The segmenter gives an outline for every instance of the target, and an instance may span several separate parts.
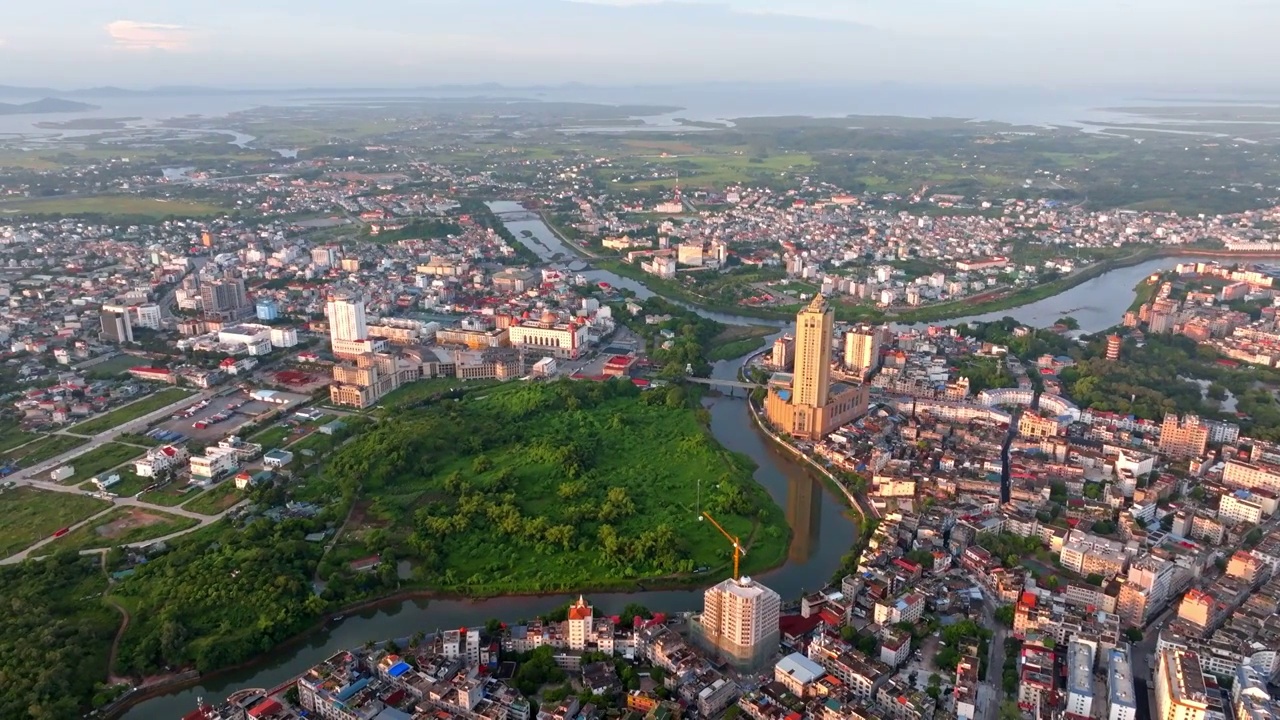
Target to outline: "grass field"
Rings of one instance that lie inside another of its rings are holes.
[[[74,493],[52,492],[23,487],[3,491],[0,495],[0,557],[7,557],[52,534],[63,527],[69,526],[109,507],[109,502]]]
[[[183,483],[172,483],[160,489],[145,493],[139,499],[145,502],[166,507],[178,506],[193,499],[201,490],[196,486],[190,486]]]
[[[737,358],[763,347],[767,344],[766,338],[778,331],[772,328],[756,326],[728,326],[711,340],[707,359],[713,361]]]
[[[244,494],[236,488],[233,480],[228,479],[213,488],[202,493],[183,505],[184,509],[206,515],[215,515],[233,506],[243,498]]]
[[[274,448],[278,448],[285,444],[292,438],[297,437],[293,433],[294,428],[287,426],[277,424],[266,428],[249,438],[249,441],[261,444],[266,451]]]
[[[392,411],[400,411],[420,404],[436,396],[462,389],[471,389],[489,387],[498,384],[498,381],[480,380],[465,380],[454,378],[434,378],[406,384],[388,394],[380,400],[377,406]]]
[[[112,429],[170,405],[190,396],[188,391],[177,388],[171,388],[156,393],[107,413],[72,426],[68,431],[79,434],[90,436]]]
[[[40,435],[23,431],[17,424],[13,425],[7,425],[0,429],[0,453],[5,453],[19,446],[37,439]]]
[[[31,467],[87,443],[89,439],[68,435],[47,435],[40,439],[16,448],[4,454],[3,458],[7,462],[19,461],[23,466]]]
[[[72,197],[27,199],[16,201],[0,202],[0,214],[55,215],[65,216],[90,214],[132,216],[142,216],[158,219],[169,216],[194,217],[210,216],[225,212],[225,208],[209,204],[178,200],[166,200],[125,195],[115,196]]]
[[[692,187],[718,187],[747,182],[763,176],[777,176],[782,173],[802,172],[815,165],[812,156],[802,153],[773,155],[768,157],[753,157],[747,154],[713,154],[644,158],[644,164],[679,171],[681,185]],[[675,178],[659,178],[629,182],[613,182],[614,187],[627,188],[672,187],[675,183]],[[644,167],[636,167],[635,172],[641,172]],[[636,163],[639,158],[632,158],[629,162]]]
[[[146,452],[138,448],[113,442],[103,445],[77,457],[71,463],[75,470],[74,475],[62,482],[66,484],[74,484],[88,480],[141,455]]]
[[[49,546],[51,550],[71,549],[80,550],[115,546],[149,540],[194,527],[199,521],[189,518],[172,515],[161,511],[134,507],[120,507],[98,519],[56,540]]]
[[[140,362],[139,358],[129,355],[119,355],[87,368],[85,374],[88,379],[101,380],[112,379],[124,373],[131,368],[137,366]]]

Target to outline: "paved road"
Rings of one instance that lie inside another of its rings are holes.
[[[1008,636],[1008,629],[995,619],[994,613],[996,605],[984,588],[983,593],[983,623],[985,627],[992,629],[993,633],[989,646],[987,680],[980,682],[977,693],[976,717],[981,720],[997,720],[1000,706],[1004,698],[1003,685],[1004,642]]]
[[[20,487],[25,486],[53,492],[72,493],[84,493],[75,485],[65,485],[39,478],[41,475],[105,444],[123,434],[145,430],[150,423],[170,415],[175,411],[217,394],[218,390],[208,390],[199,394],[190,396],[161,409],[95,436],[87,443],[37,465],[19,470],[4,479]],[[134,507],[168,513],[179,516],[198,520],[199,524],[186,530],[177,532],[164,537],[130,545],[134,547],[144,546],[157,541],[176,537],[214,522],[227,514],[231,509],[214,516],[203,515],[178,507],[164,507],[144,502],[133,497],[112,498],[112,506],[70,527],[73,531],[102,517],[117,507]],[[42,539],[23,551],[2,560],[0,564],[11,564],[20,562],[55,539],[51,536]]]
[[[72,532],[97,521],[118,507],[137,507],[149,510],[154,510],[199,520],[197,525],[159,537],[137,542],[122,544],[123,547],[140,548],[179,537],[216,522],[250,501],[244,500],[216,515],[204,515],[185,510],[178,507],[166,507],[162,508],[129,498],[130,499],[116,499],[112,506],[70,527]],[[16,564],[31,557],[39,557],[38,551],[57,539],[51,536],[42,539],[26,549],[0,561],[0,565]],[[81,550],[81,555],[100,554],[106,550],[104,548]]]
[[[27,478],[35,478],[113,440],[123,434],[143,432],[155,421],[172,415],[175,411],[216,395],[225,388],[207,390],[195,395],[189,396],[172,404],[124,424],[95,435],[88,443],[72,449],[60,455],[28,468],[22,468],[4,479],[17,482],[19,485],[28,484],[42,485],[39,480],[28,481]],[[59,430],[57,434],[74,435],[69,430]]]

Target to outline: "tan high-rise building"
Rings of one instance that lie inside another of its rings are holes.
[[[777,651],[780,634],[779,625],[781,598],[776,592],[746,576],[736,579],[728,579],[706,590],[704,594],[704,609],[700,624],[701,633],[712,646],[738,661],[751,663],[762,657],[768,657]]]
[[[1206,450],[1209,432],[1208,425],[1201,422],[1197,416],[1189,414],[1180,418],[1175,414],[1167,414],[1164,419],[1161,428],[1161,435],[1158,447],[1161,453],[1176,458],[1202,456]]]
[[[830,385],[830,370],[834,329],[834,312],[823,295],[818,294],[810,304],[797,314],[796,354],[793,387],[795,404],[816,407],[826,406]]]
[[[871,372],[879,367],[880,361],[881,337],[881,328],[867,325],[860,325],[851,328],[845,336],[844,353],[844,366],[849,373],[864,378]]]
[[[787,335],[776,339],[772,348],[771,364],[775,370],[786,371],[790,370],[794,360],[795,350],[795,341],[794,337]]]
[[[868,404],[868,387],[864,384],[830,383],[834,329],[834,312],[823,295],[817,295],[807,308],[798,313],[793,373],[777,373],[771,378],[765,404],[766,415],[771,423],[783,433],[799,438],[818,440],[866,411]]]
[[[1204,720],[1209,706],[1207,689],[1198,655],[1184,650],[1170,648],[1158,652],[1158,663],[1155,681],[1156,706],[1153,720]]]

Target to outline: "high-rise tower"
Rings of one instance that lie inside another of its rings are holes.
[[[777,373],[770,382],[765,404],[765,410],[770,422],[784,432],[796,437],[817,440],[866,411],[869,396],[865,384],[830,383],[834,329],[834,311],[821,293],[804,309],[798,313],[794,349],[794,373]]]

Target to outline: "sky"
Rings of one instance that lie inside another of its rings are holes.
[[[91,86],[212,85],[222,87],[398,87],[496,82],[511,85],[579,83],[611,85],[757,81],[856,84],[889,82],[1083,87],[1093,85],[1195,89],[1275,88],[1280,46],[1272,37],[1280,24],[1280,0],[576,0],[82,0],[9,0],[0,11],[0,84],[67,88]]]

